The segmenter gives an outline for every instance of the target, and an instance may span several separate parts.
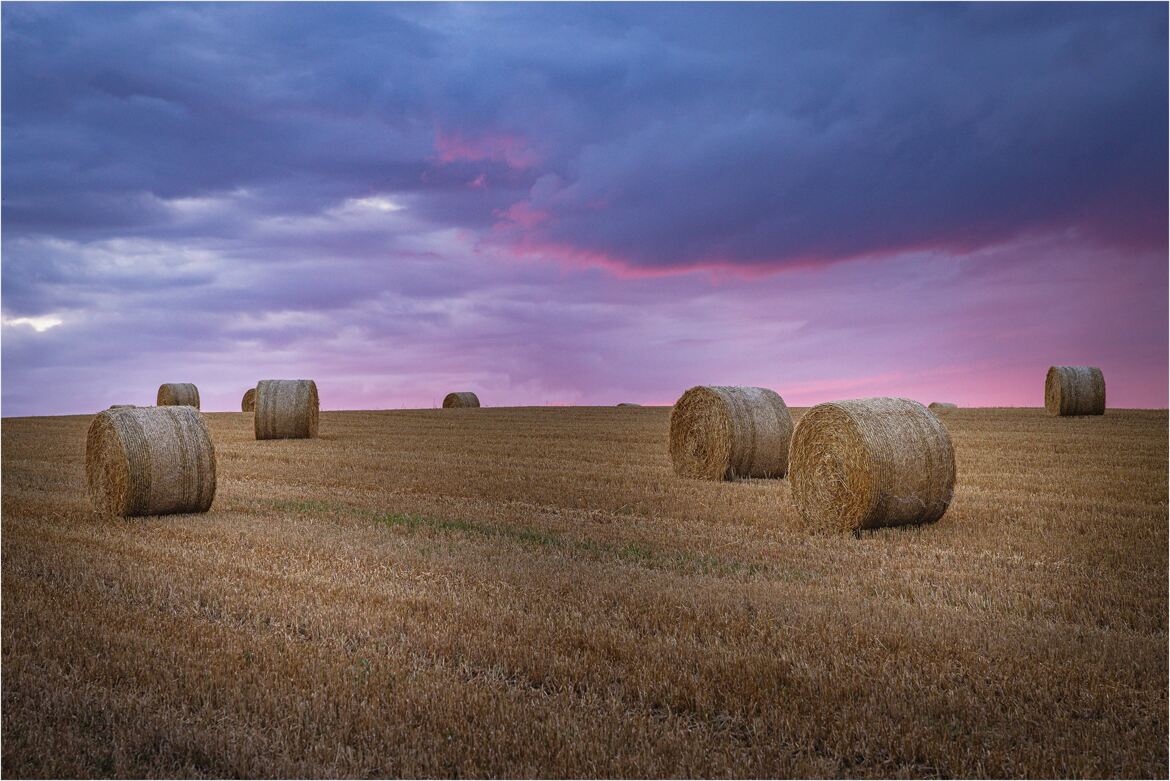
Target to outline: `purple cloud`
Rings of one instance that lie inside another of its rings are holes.
[[[1166,396],[1167,10],[1159,5],[759,5],[31,4],[3,6],[3,304],[6,413],[83,411],[115,401],[145,401],[160,381],[193,379],[211,407],[234,408],[240,392],[262,374],[320,376],[327,406],[428,405],[441,387],[477,387],[491,403],[668,401],[695,381],[772,383],[795,403],[876,392],[925,393],[969,403],[1037,404],[1034,375],[1055,361],[1106,365],[1112,402],[1163,404]]]

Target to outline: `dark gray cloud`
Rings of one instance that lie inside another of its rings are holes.
[[[6,231],[120,235],[166,232],[174,219],[143,196],[171,199],[250,189],[254,213],[311,214],[346,198],[373,192],[418,192],[418,210],[437,222],[482,230],[520,200],[547,219],[496,234],[536,248],[565,245],[637,265],[768,264],[849,257],[917,246],[970,248],[1025,232],[1075,227],[1111,242],[1146,245],[1166,239],[1166,8],[1157,5],[857,6],[788,5],[702,6],[161,5],[84,6],[12,5],[4,9],[4,226]],[[444,138],[464,148],[442,161]]]

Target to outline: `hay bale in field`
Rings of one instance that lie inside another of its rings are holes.
[[[443,401],[443,408],[476,408],[480,407],[480,402],[477,396],[474,392],[453,392],[446,395]]]
[[[110,405],[108,409],[117,409],[136,408],[136,405],[128,404],[113,404],[115,405]]]
[[[696,386],[686,391],[674,404],[670,421],[669,449],[674,469],[678,476],[714,480],[727,480],[746,477],[783,477],[787,471],[789,442],[794,427],[790,413],[780,395],[769,389],[752,387]]]
[[[256,440],[279,439],[316,438],[318,429],[319,399],[314,380],[263,380],[258,383],[255,390],[254,428]]]
[[[1045,407],[1049,415],[1061,416],[1103,415],[1106,407],[1106,390],[1102,371],[1098,367],[1078,366],[1051,366],[1048,371],[1045,384]]]
[[[157,406],[185,405],[200,409],[200,401],[197,387],[190,383],[165,383],[159,386],[156,402]]]
[[[619,407],[632,408],[637,408],[643,406],[636,403],[619,403],[615,406]]]
[[[820,531],[850,531],[887,526],[933,522],[943,515],[953,496],[956,471],[954,453],[950,437],[937,417],[916,401],[899,398],[874,398],[824,403],[813,407],[804,415],[793,434],[790,455],[790,480],[793,500],[808,527]]]
[[[211,506],[216,490],[216,458],[213,444],[201,412],[189,406],[173,405],[157,407],[126,407],[104,411],[95,416],[87,433],[85,466],[88,495],[95,509],[106,515],[129,516],[206,512]]]
[[[942,414],[958,409],[958,405],[953,403],[939,402],[932,402],[928,405],[928,409],[937,415]]]
[[[241,408],[243,412],[255,411],[255,402],[256,388],[249,388],[242,397]]]

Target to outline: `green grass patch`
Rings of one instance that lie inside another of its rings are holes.
[[[265,503],[275,510],[283,512],[293,512],[303,514],[315,514],[341,512],[348,512],[350,508],[345,508],[333,503],[310,500],[272,500]]]
[[[613,558],[647,568],[716,576],[754,575],[771,571],[768,565],[687,552],[660,552],[640,543],[613,544],[587,540],[572,540],[551,532],[525,527],[479,524],[463,520],[446,520],[401,513],[387,513],[378,518],[380,523],[389,527],[415,531],[424,529],[442,533],[456,533],[487,538],[506,539],[528,546],[559,549],[572,553],[584,554],[597,559]]]
[[[477,524],[468,521],[436,519],[409,514],[389,513],[381,516],[378,520],[386,526],[405,528],[412,530],[425,529],[441,532],[455,532],[478,536],[510,539],[524,544],[557,547],[565,547],[565,540],[557,535],[539,530],[523,527]]]
[[[381,525],[413,532],[424,531],[512,541],[528,547],[560,550],[600,560],[615,559],[649,569],[660,569],[679,573],[720,577],[739,576],[752,576],[763,573],[779,574],[786,580],[802,580],[812,578],[812,573],[796,573],[779,570],[773,565],[723,558],[710,554],[682,551],[661,551],[637,542],[621,544],[606,543],[588,539],[572,540],[553,532],[529,527],[519,527],[496,524],[482,524],[460,519],[441,519],[407,513],[381,513],[333,503],[310,500],[275,500],[264,503],[279,511],[306,514],[341,514],[359,517],[371,517]]]

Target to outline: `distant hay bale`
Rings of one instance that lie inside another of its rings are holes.
[[[958,405],[953,403],[939,402],[931,402],[928,406],[929,410],[936,414],[943,414],[958,409]]]
[[[115,404],[110,406],[108,409],[117,409],[136,408],[136,405],[128,404]]]
[[[480,407],[480,402],[477,396],[474,392],[453,392],[446,395],[443,401],[443,408],[476,408]]]
[[[249,388],[242,397],[241,408],[243,412],[255,411],[255,402],[256,388]]]
[[[954,453],[950,437],[937,417],[916,401],[899,398],[873,398],[825,403],[815,406],[803,416],[792,438],[790,458],[790,480],[793,500],[808,528],[819,531],[851,531],[888,526],[933,522],[943,515],[953,496],[956,471]]]
[[[643,406],[636,403],[619,403],[615,406],[619,407],[636,408]]]
[[[1048,371],[1045,384],[1045,406],[1048,414],[1059,416],[1101,415],[1105,413],[1106,402],[1106,389],[1102,371],[1098,367],[1076,366],[1051,366]]]
[[[787,471],[789,443],[793,429],[791,414],[780,395],[769,389],[752,387],[696,386],[686,391],[674,404],[670,421],[669,449],[675,473],[683,477],[716,480],[726,480],[748,477],[783,477]]]
[[[197,387],[190,383],[165,383],[159,386],[156,403],[158,407],[164,406],[183,405],[200,409],[200,401]]]
[[[254,428],[256,440],[279,439],[316,438],[318,429],[319,399],[315,382],[311,380],[262,380],[255,387]]]
[[[131,516],[205,512],[210,508],[216,491],[216,458],[211,438],[201,413],[191,406],[125,407],[103,411],[94,418],[87,433],[85,466],[88,496],[96,510],[105,515]]]

